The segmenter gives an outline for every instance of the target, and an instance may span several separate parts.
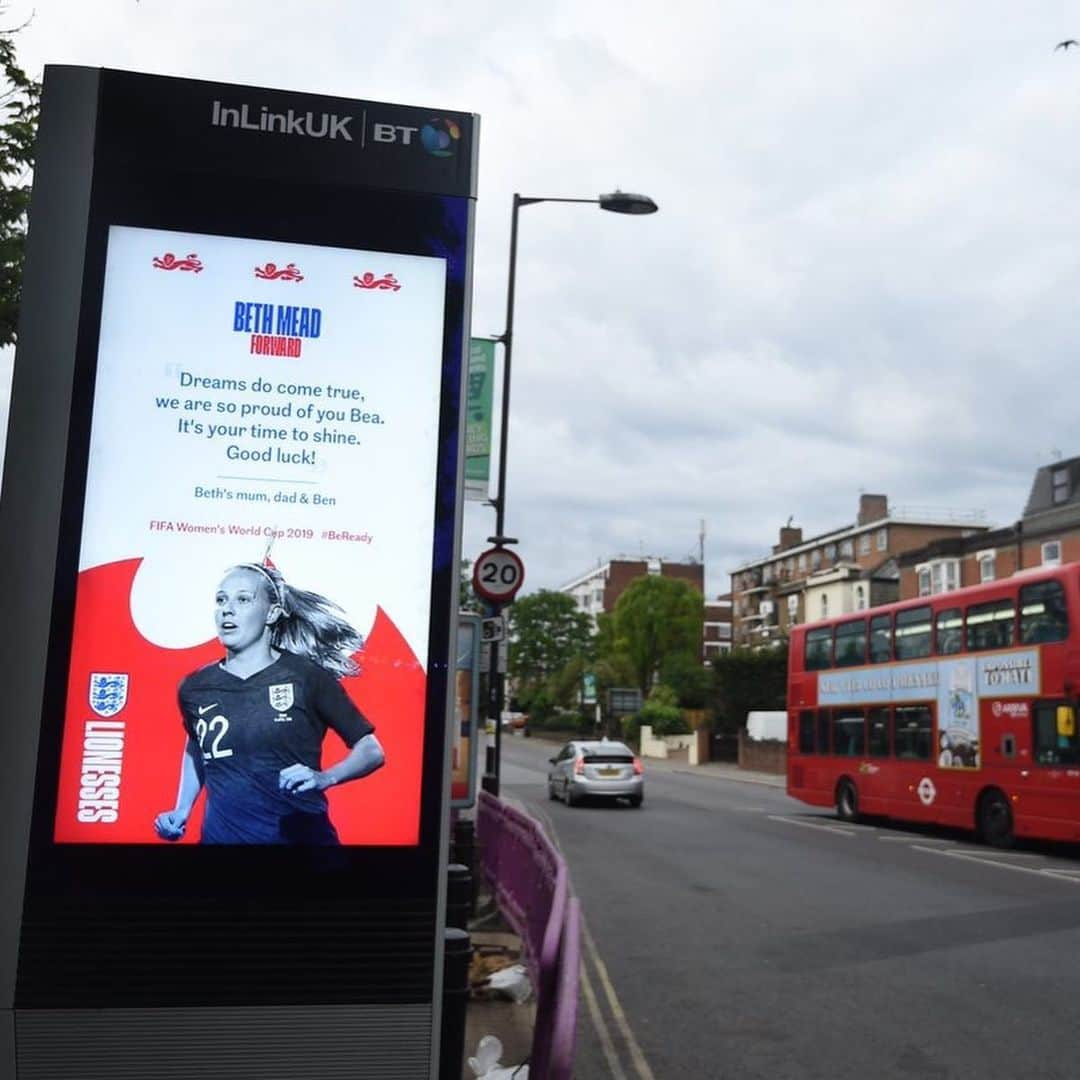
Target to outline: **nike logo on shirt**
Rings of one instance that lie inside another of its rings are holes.
[[[199,716],[203,715],[207,712],[217,707],[218,703],[216,702],[206,706],[201,706],[197,709]]]

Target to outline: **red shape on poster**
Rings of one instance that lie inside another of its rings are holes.
[[[166,252],[162,257],[154,257],[152,264],[154,268],[170,271],[177,270],[198,273],[204,268],[202,263],[194,252],[180,259],[171,252]]]
[[[133,623],[130,601],[132,586],[142,560],[132,559],[92,568],[79,574],[54,836],[58,843],[163,843],[153,829],[154,816],[174,805],[180,764],[186,738],[177,704],[177,685],[187,674],[221,657],[223,649],[216,639],[186,649],[169,649],[145,640]],[[391,619],[378,607],[374,624],[357,659],[362,673],[342,682],[350,698],[373,724],[386,755],[386,765],[371,776],[327,791],[331,817],[343,844],[405,846],[418,843],[426,677],[421,665]],[[123,750],[118,819],[113,823],[78,821],[87,723],[98,723],[105,714],[91,704],[92,676],[103,673],[127,676],[126,695],[119,710],[112,713],[120,697],[105,707],[111,721],[123,721]],[[202,812],[201,795],[180,844],[198,842]],[[331,732],[324,749],[325,765],[347,752]]]

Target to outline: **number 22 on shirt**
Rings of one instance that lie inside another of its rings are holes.
[[[205,761],[232,756],[233,750],[229,748],[222,748],[221,743],[228,731],[229,725],[228,719],[222,715],[216,715],[208,722],[201,718],[197,719],[195,725],[195,731]],[[210,747],[207,751],[207,740],[210,736]]]

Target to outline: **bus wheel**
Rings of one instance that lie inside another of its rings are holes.
[[[838,785],[836,791],[836,810],[837,816],[841,821],[855,822],[859,819],[858,800],[857,792],[854,785],[850,780],[844,779]]]
[[[1008,800],[1000,790],[992,789],[984,794],[980,801],[978,811],[978,831],[980,839],[990,846],[1003,849],[1011,848],[1015,842],[1012,813]]]

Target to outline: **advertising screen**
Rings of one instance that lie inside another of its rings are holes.
[[[446,279],[444,258],[112,225],[109,229],[54,836],[66,844],[323,844],[409,846],[418,842]]]

